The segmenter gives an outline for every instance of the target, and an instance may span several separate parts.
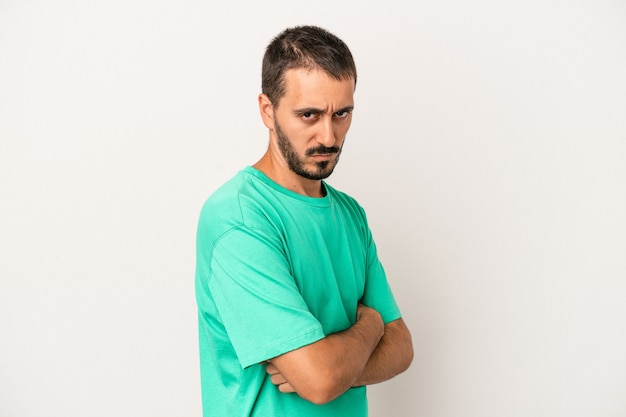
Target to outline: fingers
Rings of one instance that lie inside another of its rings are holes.
[[[357,320],[361,318],[364,314],[367,314],[369,310],[373,310],[371,308],[366,306],[363,304],[359,303],[357,307]]]
[[[296,392],[292,385],[290,384],[273,364],[268,363],[266,367],[266,372],[271,376],[270,379],[271,382],[278,387],[279,391],[285,393],[291,393]]]
[[[278,369],[273,365],[274,364],[268,363],[266,367],[266,372],[271,375],[279,374],[279,373]]]
[[[279,391],[283,393],[294,393],[296,392],[294,388],[287,382],[288,383],[280,384],[278,387]]]
[[[287,383],[287,381],[284,377],[274,365],[270,363],[266,367],[266,373],[270,375],[271,376],[270,381],[275,385],[280,385],[286,383]]]
[[[284,384],[288,382],[281,374],[273,374],[270,379],[273,384],[275,385],[279,385]]]

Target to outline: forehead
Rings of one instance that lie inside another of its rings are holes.
[[[344,107],[353,105],[353,98],[355,86],[355,80],[352,78],[344,80],[338,80],[330,76],[320,69],[311,69],[298,68],[285,71],[285,95],[281,98],[281,102],[285,102],[291,105],[302,105],[319,106],[320,108],[331,107]]]

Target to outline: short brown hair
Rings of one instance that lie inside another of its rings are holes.
[[[287,70],[296,68],[315,69],[321,69],[330,76],[338,80],[357,79],[356,67],[351,53],[347,45],[339,38],[326,30],[316,26],[297,26],[285,30],[275,37],[267,47],[264,55],[262,69],[262,92],[267,95],[273,106],[277,107],[280,100],[285,95],[285,84],[284,75]]]

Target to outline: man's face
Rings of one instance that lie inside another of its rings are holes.
[[[353,96],[355,84],[353,79],[338,81],[319,70],[292,69],[285,72],[286,92],[280,100],[278,107],[274,107],[274,126],[272,136],[283,160],[291,171],[302,177],[313,180],[325,179],[332,173],[338,161],[346,134],[350,126],[353,106]]]

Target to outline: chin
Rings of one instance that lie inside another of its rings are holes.
[[[327,178],[334,172],[335,165],[333,164],[332,166],[318,167],[317,169],[300,173],[300,175],[308,179],[315,180],[322,180]]]

